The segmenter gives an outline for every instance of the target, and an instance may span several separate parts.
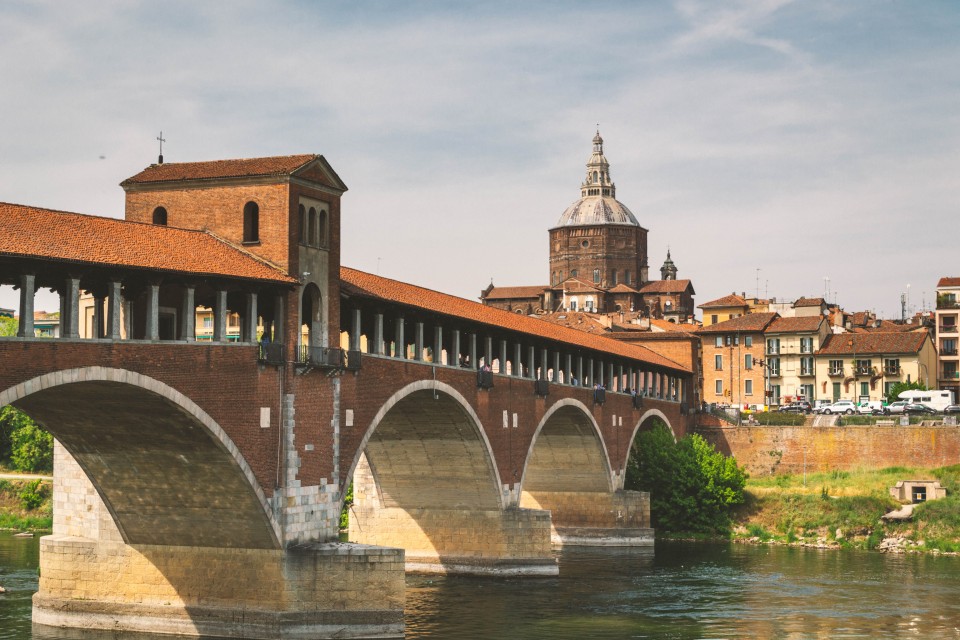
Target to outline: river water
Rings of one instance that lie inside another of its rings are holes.
[[[559,554],[560,577],[511,579],[422,576],[407,577],[407,639],[500,640],[660,639],[664,640],[766,638],[800,639],[877,638],[960,639],[960,558],[746,545],[660,542],[654,551],[580,549]],[[0,596],[0,639],[101,640],[117,638],[116,634],[54,630],[30,625],[30,598],[37,585],[38,539],[16,539],[0,531],[0,583],[8,592]],[[150,635],[122,634],[126,640],[146,640]]]

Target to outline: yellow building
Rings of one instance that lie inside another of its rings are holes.
[[[769,403],[775,405],[794,401],[800,398],[813,402],[815,395],[816,377],[815,354],[830,333],[828,322],[823,316],[815,315],[803,317],[778,317],[765,329],[767,375],[770,394]]]
[[[929,332],[912,332],[884,333],[879,332],[830,334],[815,356],[816,370],[816,399],[832,401],[840,399],[848,399],[857,402],[868,400],[884,400],[893,385],[902,382],[920,382],[930,387],[936,385],[937,353]]]
[[[750,313],[750,305],[744,297],[733,294],[697,306],[703,313],[702,324],[704,328],[720,322],[724,322]]]

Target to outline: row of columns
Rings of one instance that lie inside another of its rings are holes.
[[[94,338],[120,340],[124,331],[129,339],[132,325],[132,304],[122,296],[122,280],[110,280],[107,284],[107,295],[93,295]],[[60,335],[64,338],[80,338],[80,278],[66,277],[60,296]],[[22,274],[19,279],[20,301],[20,313],[17,337],[35,337],[34,300],[36,289],[34,274]],[[182,341],[194,341],[196,336],[196,316],[195,287],[184,285],[180,311],[178,333]],[[150,283],[146,287],[144,340],[159,340],[159,305],[160,283]],[[241,316],[240,341],[250,343],[257,342],[257,293],[250,292],[245,294],[244,312]],[[213,310],[214,320],[212,342],[223,342],[227,335],[227,290],[217,290]],[[264,318],[264,335],[272,335],[273,322]],[[275,302],[278,316],[283,304],[283,297],[278,295]]]
[[[538,351],[534,345],[527,345],[525,352],[522,342],[510,343],[502,337],[495,345],[493,336],[478,337],[477,333],[465,333],[458,329],[452,329],[446,341],[444,326],[434,325],[431,344],[432,363],[450,366],[468,366],[473,369],[499,361],[499,374],[532,379],[544,379],[551,382],[577,386],[603,386],[609,390],[623,393],[634,392],[641,395],[680,402],[686,401],[686,387],[681,377],[617,363],[542,348]],[[374,313],[372,340],[368,336],[367,349],[370,354],[407,359],[407,324],[404,315],[394,317],[392,354],[388,339],[384,313]],[[424,322],[416,321],[413,326],[411,360],[425,362],[426,327]],[[356,351],[361,349],[362,318],[360,309],[354,308],[350,313],[349,349]],[[447,358],[444,364],[442,354],[446,349]],[[510,374],[505,365],[510,362]]]

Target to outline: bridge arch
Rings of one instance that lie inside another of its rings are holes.
[[[267,498],[235,443],[217,422],[187,396],[159,380],[125,369],[91,366],[47,373],[0,392],[0,406],[11,404],[21,409],[50,431],[83,469],[108,510],[127,544],[154,544],[204,547],[279,548],[282,537]]]
[[[468,508],[486,510],[501,510],[504,506],[499,473],[494,462],[493,449],[477,415],[469,403],[454,387],[436,380],[421,380],[406,385],[385,401],[371,421],[351,463],[347,478],[353,478],[358,469],[370,469],[381,506],[420,509]]]
[[[588,407],[578,400],[567,398],[557,402],[547,410],[537,427],[526,456],[520,487],[520,506],[538,507],[541,502],[534,497],[542,493],[574,492],[609,493],[614,490],[609,454],[598,425]]]
[[[660,419],[669,429],[674,441],[677,441],[676,432],[668,417],[661,411],[655,408],[651,408],[644,412],[635,424],[629,442],[629,448],[624,460],[624,465],[620,472],[620,478],[625,479],[626,472],[626,468],[629,463],[630,453],[641,430],[654,419]]]

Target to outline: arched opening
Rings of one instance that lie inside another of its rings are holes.
[[[492,548],[491,539],[484,540],[484,533],[493,538],[503,535],[498,518],[503,508],[499,478],[493,461],[490,444],[479,425],[478,417],[456,390],[441,383],[423,381],[409,385],[392,396],[374,417],[355,458],[349,476],[353,482],[354,503],[350,511],[349,539],[353,542],[405,548],[408,565],[420,561],[441,565],[455,558],[480,554],[479,547]]]
[[[308,212],[308,223],[307,244],[311,246],[317,246],[317,213],[315,208],[311,207]]]
[[[52,433],[86,475],[106,507],[120,537],[126,544],[279,549],[279,528],[270,515],[265,496],[245,460],[227,434],[202,409],[180,393],[157,380],[125,370],[90,367],[68,377],[61,371],[38,377],[28,384],[37,391],[23,396],[23,385],[0,393],[0,405],[14,404]],[[102,531],[103,524],[88,513],[86,501],[64,503],[54,515],[54,534],[85,535],[77,530]],[[67,378],[85,381],[63,383]]]
[[[328,216],[325,210],[321,209],[318,213],[318,247],[327,247],[329,234],[328,231]]]
[[[243,213],[243,243],[254,243],[259,242],[259,207],[257,203],[250,201],[244,206]]]
[[[300,334],[302,343],[313,347],[326,346],[326,336],[324,318],[325,312],[322,295],[318,286],[313,283],[309,283],[303,289],[301,301],[301,329]]]
[[[152,217],[153,224],[156,225],[166,226],[168,223],[168,217],[167,210],[163,207],[156,207],[153,212]]]

